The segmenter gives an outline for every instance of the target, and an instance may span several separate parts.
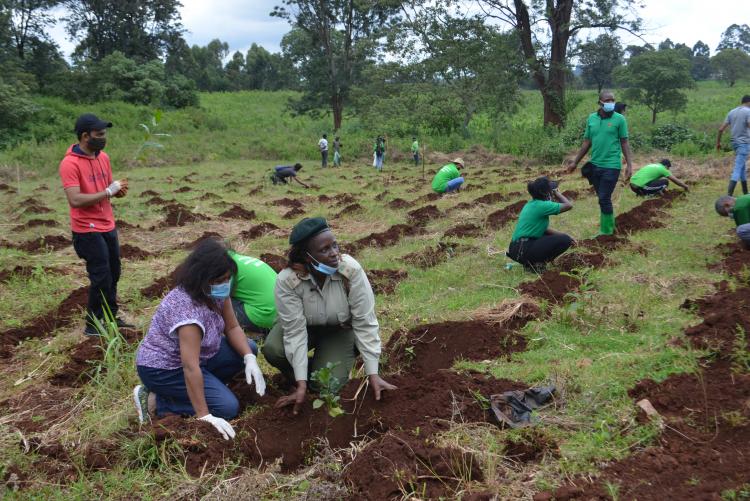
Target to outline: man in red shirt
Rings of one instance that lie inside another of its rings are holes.
[[[110,197],[124,197],[128,189],[127,179],[114,181],[109,158],[103,150],[106,144],[106,133],[113,123],[104,121],[92,114],[82,114],[74,126],[79,142],[69,148],[59,167],[60,176],[70,207],[70,216],[74,250],[85,262],[90,281],[85,335],[99,335],[92,318],[104,320],[105,302],[116,319],[118,327],[133,327],[117,317],[118,309],[116,291],[121,269],[118,237]]]

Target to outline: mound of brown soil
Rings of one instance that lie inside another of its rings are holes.
[[[140,196],[141,198],[150,197],[157,197],[161,195],[157,192],[149,189],[141,193]]]
[[[176,271],[175,269],[170,275],[155,280],[151,285],[141,289],[140,292],[143,297],[149,299],[155,299],[160,298],[172,288],[174,287]]]
[[[47,235],[41,238],[32,240],[19,244],[13,247],[19,250],[30,252],[53,251],[61,249],[72,245],[72,241],[60,235]]]
[[[129,244],[121,244],[120,247],[120,257],[124,259],[140,260],[148,258],[154,256],[154,254],[150,252]]]
[[[272,223],[267,222],[263,222],[250,228],[249,230],[242,231],[239,235],[241,238],[249,240],[261,237],[272,231],[280,229],[280,228]]]
[[[207,216],[200,214],[194,213],[181,204],[171,204],[164,207],[166,214],[164,225],[173,227],[176,226],[184,226],[186,224],[209,219]]]
[[[305,214],[305,212],[303,208],[299,207],[295,207],[286,212],[282,217],[282,218],[287,219],[293,219]]]
[[[434,205],[428,205],[408,212],[408,219],[413,223],[417,225],[424,226],[432,220],[442,217],[443,213]]]
[[[389,294],[393,293],[400,282],[407,278],[408,274],[405,270],[382,269],[372,269],[367,271],[367,275],[373,291],[376,294]]]
[[[444,234],[444,238],[457,238],[478,237],[482,235],[482,229],[478,226],[474,224],[470,223],[460,224],[447,230]]]
[[[437,193],[432,192],[425,195],[419,197],[413,202],[426,202],[435,201],[440,199],[442,195],[438,193]]]
[[[574,199],[578,198],[580,194],[579,191],[575,190],[567,190],[562,192],[563,196],[570,199]]]
[[[717,248],[725,257],[723,260],[710,268],[714,270],[721,270],[729,274],[738,277],[742,277],[743,273],[747,273],[750,266],[750,250],[746,249],[740,241],[734,241],[733,242],[717,246]]]
[[[157,195],[158,196],[154,196],[145,202],[147,204],[145,205],[156,206],[160,206],[169,204],[170,202],[174,202],[174,200],[166,200]]]
[[[576,277],[553,270],[547,270],[536,280],[529,282],[525,282],[519,285],[519,291],[523,294],[546,300],[553,303],[558,303],[563,301],[565,295],[576,290],[580,284],[580,280]]]
[[[386,247],[394,245],[404,236],[414,236],[424,232],[420,226],[409,224],[397,224],[382,232],[373,233],[357,240],[350,245],[354,250],[369,246],[370,247]]]
[[[402,198],[396,198],[388,203],[387,206],[392,209],[399,209],[412,207],[415,204]]]
[[[245,209],[245,208],[237,204],[233,204],[230,208],[219,214],[219,217],[228,218],[235,218],[239,219],[248,220],[255,219],[256,216],[255,211]]]
[[[455,244],[440,242],[435,247],[429,246],[421,250],[410,253],[404,256],[402,260],[420,268],[425,269],[436,266],[452,258],[457,254],[471,249],[472,247],[460,244]]]
[[[222,240],[225,238],[220,234],[216,232],[207,231],[200,236],[194,240],[183,245],[182,248],[186,250],[191,250],[195,248],[199,243],[206,239],[215,239]]]
[[[627,238],[616,235],[599,235],[598,237],[583,240],[579,242],[579,247],[599,252],[613,251],[628,244]]]
[[[217,200],[221,199],[221,197],[211,192],[206,192],[198,199],[202,201]]]
[[[335,200],[337,206],[343,206],[349,204],[357,203],[357,199],[352,195],[348,193],[341,193],[332,197],[332,200]]]
[[[525,199],[516,202],[494,212],[488,215],[486,219],[486,224],[493,229],[498,229],[502,227],[510,221],[516,218],[526,203]]]
[[[139,229],[140,227],[141,226],[135,225],[134,225],[125,221],[119,220],[116,221],[116,226],[118,230],[133,229]]]
[[[8,282],[12,277],[25,278],[31,277],[37,267],[30,265],[18,265],[11,269],[0,271],[0,282]],[[61,269],[56,267],[42,267],[42,272],[46,275],[63,273]]]
[[[281,198],[283,199],[278,199],[271,202],[271,205],[277,206],[281,206],[291,208],[302,208],[304,204],[300,201],[295,199],[285,198]]]
[[[475,204],[492,204],[507,200],[509,196],[499,193],[490,193],[477,198],[472,202]]]
[[[36,202],[34,202],[29,204],[25,204],[25,209],[22,213],[22,215],[33,215],[53,213],[53,210]]]
[[[174,190],[174,193],[184,193],[192,191],[192,188],[185,186],[182,187],[176,190]]]
[[[576,252],[565,254],[554,261],[556,267],[563,271],[570,272],[575,269],[588,268],[598,268],[602,267],[606,259],[604,255],[598,252],[586,253],[581,253]]]
[[[57,222],[53,220],[37,219],[31,219],[25,223],[17,226],[13,228],[13,231],[18,232],[28,229],[36,227],[58,227],[60,226]]]
[[[665,214],[660,210],[669,207],[677,198],[684,198],[684,192],[668,191],[661,196],[649,199],[643,202],[638,206],[625,213],[618,215],[615,219],[617,233],[631,233],[647,229],[652,229],[664,227]]]
[[[276,273],[280,273],[286,266],[287,262],[287,258],[285,257],[270,253],[264,253],[260,255],[260,260],[264,262],[270,266]]]
[[[333,217],[338,218],[345,216],[351,215],[360,212],[365,209],[358,203],[354,203],[347,206]]]

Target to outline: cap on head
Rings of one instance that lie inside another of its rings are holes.
[[[527,184],[527,189],[532,198],[539,200],[545,200],[549,199],[551,192],[557,186],[557,182],[551,181],[547,176],[542,176]]]
[[[299,244],[321,233],[330,229],[325,218],[321,217],[316,217],[312,218],[305,218],[298,222],[293,228],[289,238],[289,243],[294,246]]]
[[[742,105],[743,104],[750,103],[750,95],[744,95],[741,100]]]
[[[453,160],[452,159],[452,163],[462,165],[460,166],[464,167],[464,162],[462,158],[460,157],[458,157]]]
[[[728,206],[732,205],[735,199],[732,196],[724,195],[716,200],[715,205],[715,209],[718,214],[722,216],[726,216],[729,215]]]
[[[95,115],[91,113],[87,113],[79,116],[76,121],[74,130],[79,137],[85,132],[90,132],[96,130],[102,130],[113,126],[112,122],[108,122],[100,119]]]
[[[670,160],[668,159],[661,159],[659,163],[663,165],[663,166],[667,168],[671,168],[672,165]]]

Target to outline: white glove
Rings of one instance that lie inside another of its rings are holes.
[[[216,417],[210,414],[208,414],[198,419],[209,423],[216,428],[226,441],[230,439],[230,438],[234,438],[236,434],[231,424],[222,418]]]
[[[120,191],[121,187],[121,185],[119,181],[114,181],[113,183],[109,185],[106,189],[107,196],[111,198],[113,196]]]
[[[246,379],[248,384],[252,385],[255,381],[256,391],[259,396],[263,396],[265,394],[266,384],[262,373],[257,363],[256,357],[251,353],[244,356],[245,370]]]

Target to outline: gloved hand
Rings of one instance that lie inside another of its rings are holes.
[[[114,181],[113,183],[108,186],[105,190],[107,194],[107,196],[111,198],[113,196],[119,192],[121,188],[121,183],[118,181]]]
[[[248,384],[252,385],[255,381],[256,391],[259,396],[263,396],[266,388],[266,384],[262,373],[257,363],[256,357],[251,353],[244,356],[245,370],[246,379]]]
[[[197,419],[204,421],[209,423],[216,428],[226,441],[230,439],[230,438],[234,438],[236,434],[231,424],[222,418],[216,417],[210,414],[204,416]]]

